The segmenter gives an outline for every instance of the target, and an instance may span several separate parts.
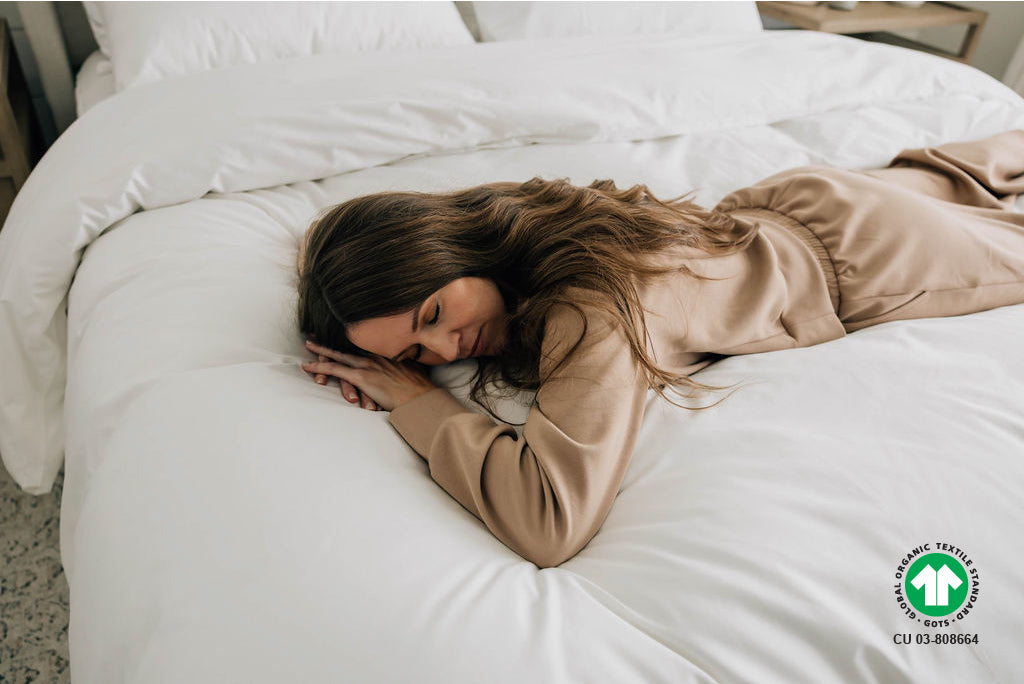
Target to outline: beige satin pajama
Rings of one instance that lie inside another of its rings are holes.
[[[979,141],[902,152],[888,168],[863,173],[817,166],[790,170],[726,196],[717,207],[739,220],[758,223],[758,234],[743,252],[714,258],[682,248],[651,258],[682,263],[717,280],[698,280],[682,274],[670,274],[639,285],[654,356],[665,369],[690,375],[724,355],[760,352],[819,344],[874,324],[901,319],[958,315],[1024,302],[1024,216],[1008,211],[1013,195],[1024,191],[1024,132],[1015,131]],[[512,428],[463,407],[444,389],[433,390],[393,410],[388,420],[428,464],[432,478],[513,550],[541,566],[557,565],[578,552],[597,533],[618,492],[642,423],[647,391],[619,327],[593,307],[583,306],[589,327],[578,351],[538,392],[520,439]],[[581,335],[582,323],[574,311],[558,309],[547,320],[542,348],[541,372]]]
[[[1024,132],[1014,131],[980,142],[948,144],[938,148],[904,151],[886,169],[858,173],[824,167],[808,167],[785,172],[728,196],[718,207],[735,214],[748,215],[747,207],[761,207],[789,217],[803,224],[822,242],[838,282],[838,315],[848,332],[892,320],[964,314],[1020,302],[1024,296],[1021,282],[1024,271],[1024,215],[1009,212],[1013,196],[1024,191]]]

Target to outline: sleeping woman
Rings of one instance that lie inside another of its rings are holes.
[[[582,188],[561,180],[491,183],[449,193],[390,192],[361,197],[328,209],[311,225],[300,256],[299,323],[317,360],[302,366],[319,383],[335,377],[346,400],[365,409],[389,411],[390,424],[428,464],[431,477],[513,550],[541,567],[556,566],[577,553],[597,532],[609,512],[634,449],[650,389],[669,401],[714,390],[689,376],[724,356],[816,345],[877,323],[914,318],[959,315],[1024,302],[1024,216],[1010,210],[1013,195],[1024,191],[1024,130],[977,141],[904,151],[885,169],[855,172],[826,167],[800,167],[732,193],[710,211],[682,198],[661,201],[642,185],[620,190],[607,179]],[[511,426],[468,409],[429,379],[426,368],[472,357],[480,363],[471,396],[486,404],[485,385],[537,391],[520,438]]]

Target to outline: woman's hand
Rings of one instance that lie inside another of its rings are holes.
[[[396,363],[379,356],[365,357],[337,352],[307,340],[306,347],[312,352],[318,354],[321,360],[302,364],[303,369],[311,374],[336,377],[340,381],[342,394],[351,402],[358,402],[365,408],[376,411],[378,407],[389,411],[437,387],[425,373],[410,364]]]

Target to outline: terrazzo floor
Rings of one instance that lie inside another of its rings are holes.
[[[59,554],[59,515],[63,478],[62,472],[50,493],[38,497],[25,493],[14,483],[4,468],[0,465],[0,681],[4,684],[65,684],[70,682],[68,645],[69,591]]]

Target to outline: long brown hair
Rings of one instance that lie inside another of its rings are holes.
[[[643,184],[620,190],[609,180],[596,181],[586,188],[565,181],[534,178],[523,183],[507,182],[489,183],[449,193],[387,192],[360,197],[325,210],[309,229],[299,258],[298,315],[300,330],[329,348],[365,355],[347,338],[346,327],[363,320],[411,311],[436,290],[461,277],[487,277],[496,283],[506,304],[507,342],[498,357],[481,359],[470,396],[491,411],[484,387],[489,383],[512,390],[535,390],[545,381],[538,368],[546,315],[558,304],[575,308],[587,326],[582,309],[564,293],[569,286],[595,293],[593,304],[618,319],[649,386],[668,401],[664,388],[670,385],[680,396],[691,397],[699,390],[721,389],[661,370],[648,354],[648,334],[636,281],[676,270],[704,279],[681,263],[656,266],[643,257],[673,246],[689,246],[711,255],[728,254],[745,248],[757,233],[756,226],[738,223],[726,214],[702,209],[684,196],[662,201]],[[578,347],[583,335],[550,372],[554,372]]]

